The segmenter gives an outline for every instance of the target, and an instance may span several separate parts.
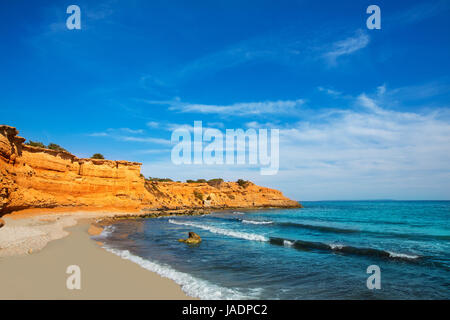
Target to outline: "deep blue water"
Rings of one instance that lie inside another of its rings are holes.
[[[220,212],[202,216],[165,217],[154,219],[122,220],[109,227],[101,237],[107,248],[122,257],[133,261],[148,269],[175,280],[188,294],[202,298],[305,299],[450,299],[450,201],[326,201],[321,202],[303,202],[304,209],[296,209]],[[369,276],[366,272],[368,265],[378,265],[381,270],[381,290],[369,290],[365,283]],[[186,238],[189,231],[197,232],[204,240],[200,245],[192,246],[177,242],[178,238]]]

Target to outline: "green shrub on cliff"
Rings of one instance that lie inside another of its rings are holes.
[[[202,179],[192,180],[189,179],[185,181],[188,183],[207,183],[207,180],[206,179]]]
[[[211,179],[207,181],[208,185],[215,187],[218,187],[225,181],[221,178],[217,178],[215,179]]]
[[[249,184],[250,182],[246,180],[240,179],[239,179],[235,182],[241,187],[246,188]]]
[[[58,151],[63,151],[67,152],[68,151],[57,144],[53,143],[51,143],[47,146],[45,145],[41,142],[31,141],[31,140],[24,144],[29,146],[43,148]]]
[[[163,178],[149,177],[149,178],[145,180],[149,181],[164,182],[173,182],[173,180],[169,178]]]
[[[103,155],[99,153],[95,153],[91,158],[92,159],[105,159]]]
[[[68,151],[57,144],[53,143],[51,143],[46,147],[49,149],[57,151]]]
[[[46,148],[46,146],[41,142],[30,141],[32,140],[28,141],[28,142],[24,144],[35,147]]]

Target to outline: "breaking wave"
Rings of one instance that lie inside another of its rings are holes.
[[[169,223],[199,228],[205,230],[209,231],[213,233],[220,234],[232,237],[237,238],[253,241],[257,241],[266,242],[270,240],[264,236],[256,234],[236,231],[215,227],[191,222],[185,222],[177,221],[169,218]]]
[[[269,242],[270,244],[284,246],[306,251],[311,250],[315,250],[338,253],[353,255],[365,256],[382,258],[394,260],[401,260],[410,262],[414,262],[420,260],[420,256],[371,248],[363,248],[340,244],[330,244],[326,243],[300,240],[295,240],[272,237],[268,238],[262,235],[252,233],[248,233],[230,230],[201,224],[192,222],[182,222],[169,219],[169,223],[199,228],[205,230],[218,234],[253,241]]]
[[[237,289],[226,288],[213,284],[208,281],[197,278],[189,274],[178,271],[169,266],[150,261],[142,258],[129,252],[128,250],[120,250],[105,246],[104,247],[106,250],[124,259],[134,262],[143,268],[156,273],[161,276],[175,281],[187,295],[207,300],[212,300],[223,299],[228,300],[257,299],[261,290],[259,288],[253,289],[247,289],[248,293],[244,293]]]
[[[356,255],[376,257],[381,258],[394,259],[408,261],[416,261],[420,259],[420,256],[394,252],[371,248],[363,248],[350,246],[339,244],[329,244],[320,242],[316,242],[299,240],[291,240],[280,238],[270,238],[270,243],[275,245],[286,246],[286,242],[291,243],[290,247],[300,250],[316,250]]]
[[[267,224],[271,224],[274,222],[272,221],[264,221],[248,220],[242,219],[241,222],[244,223],[249,224],[262,225]]]

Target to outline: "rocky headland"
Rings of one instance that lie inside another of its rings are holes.
[[[16,128],[0,124],[0,216],[9,213],[29,209],[61,210],[66,211],[74,210],[99,211],[111,210],[144,214],[156,214],[150,212],[166,211],[170,210],[189,213],[193,210],[228,209],[233,208],[290,207],[302,207],[299,203],[284,196],[280,191],[256,185],[250,182],[243,185],[235,182],[196,183],[149,181],[140,174],[141,163],[134,162],[79,158],[64,150],[53,150],[24,144],[25,138],[20,137]]]

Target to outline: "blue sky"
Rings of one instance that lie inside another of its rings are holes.
[[[450,18],[450,4],[445,1],[187,1],[35,1],[7,0],[0,3],[0,92],[1,122],[18,128],[21,136],[46,143],[58,143],[79,157],[88,157],[99,151],[108,158],[142,162],[145,176],[168,177],[176,180],[223,177],[227,180],[246,178],[263,185],[280,189],[287,195],[298,200],[347,199],[450,199]],[[170,162],[171,131],[180,126],[192,126],[195,120],[202,120],[205,126],[217,128],[280,128],[280,170],[276,176],[261,176],[257,168],[246,166],[176,166]],[[67,30],[65,23],[67,18],[66,7],[76,3],[81,9],[82,30]],[[366,8],[375,3],[381,8],[381,30],[368,30]]]

